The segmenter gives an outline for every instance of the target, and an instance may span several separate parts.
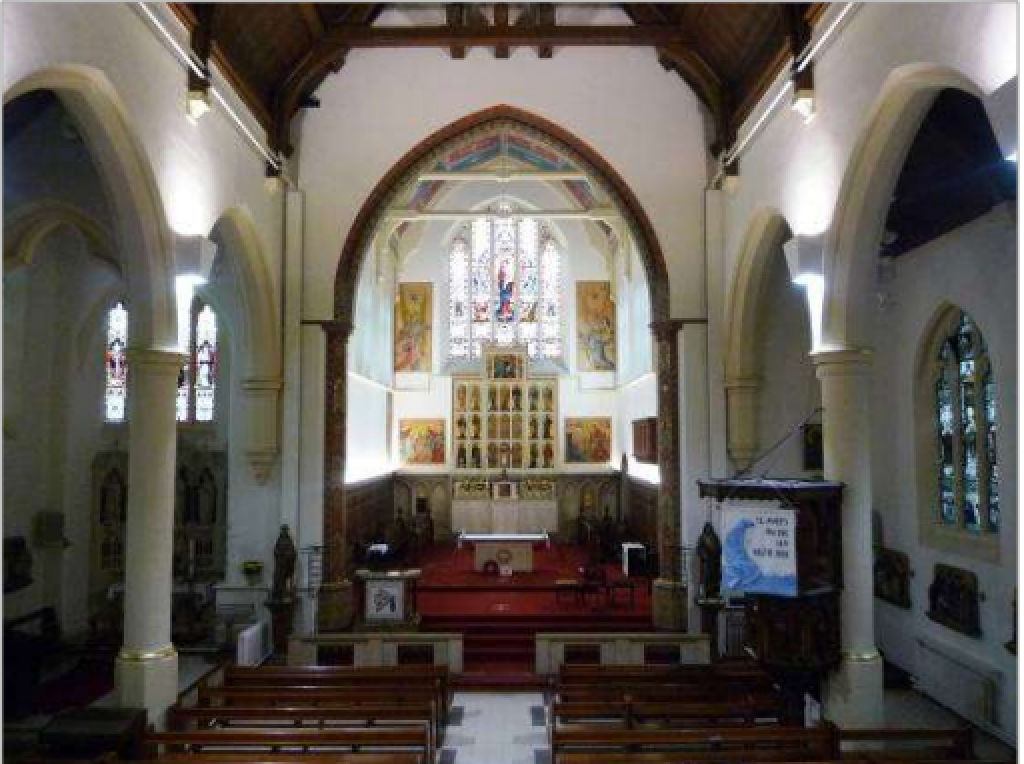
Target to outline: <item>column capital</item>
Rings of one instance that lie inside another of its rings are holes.
[[[188,359],[187,355],[176,350],[136,347],[129,347],[126,351],[127,362],[133,371],[148,367],[154,371],[162,370],[176,374]]]
[[[818,351],[811,354],[811,358],[819,376],[823,374],[854,374],[863,373],[870,369],[872,361],[872,350],[865,348],[837,348]]]
[[[276,377],[250,377],[242,380],[242,387],[245,392],[249,393],[272,392],[280,391],[283,387],[283,379]]]
[[[316,325],[320,327],[329,338],[340,335],[343,339],[347,339],[353,329],[353,323],[348,320],[328,319],[330,320],[305,320],[301,322],[306,325]]]
[[[650,328],[658,341],[673,341],[684,325],[685,321],[676,319],[666,319],[652,322]]]
[[[759,376],[748,376],[744,377],[737,377],[727,378],[724,383],[725,390],[759,390],[763,384],[763,377]]]

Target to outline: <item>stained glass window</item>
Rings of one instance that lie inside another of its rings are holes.
[[[127,391],[127,361],[126,357],[127,339],[128,313],[123,302],[119,301],[108,311],[105,350],[105,420],[111,422],[124,422],[126,415]]]
[[[941,524],[978,532],[999,530],[998,465],[996,447],[997,424],[994,383],[986,345],[979,331],[966,313],[958,311],[953,329],[943,339],[938,353],[934,401],[936,442],[938,514]]]
[[[535,219],[518,217],[506,210],[494,216],[482,217],[465,226],[454,239],[450,252],[449,269],[450,282],[449,353],[452,358],[476,358],[481,356],[485,344],[508,345],[525,345],[531,358],[558,358],[561,354],[561,323],[559,277],[560,255],[557,245],[546,227]]]
[[[195,421],[202,422],[212,421],[214,417],[217,359],[217,320],[215,312],[209,305],[204,305],[197,313],[194,332],[195,342],[194,356],[195,362],[194,405]]]

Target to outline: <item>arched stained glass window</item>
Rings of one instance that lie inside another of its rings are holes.
[[[217,319],[215,313],[209,305],[205,305],[197,312],[194,331],[195,343],[194,356],[195,362],[194,404],[195,420],[201,422],[211,422],[214,417],[217,362]]]
[[[998,458],[996,447],[997,419],[994,382],[986,344],[979,330],[965,312],[957,311],[952,328],[942,336],[936,360],[934,410],[936,441],[938,517],[941,524],[978,532],[996,532],[999,527]]]
[[[212,307],[199,297],[193,304],[187,338],[188,358],[179,374],[177,402],[177,419],[181,422],[210,422],[214,420],[216,380],[218,355],[218,333],[217,316]]]
[[[178,422],[213,422],[215,414],[215,397],[218,366],[218,326],[216,313],[211,306],[197,298],[187,330],[182,332],[181,342],[188,350],[188,357],[179,372],[176,402],[176,417]],[[128,313],[123,302],[119,301],[108,311],[105,351],[105,419],[109,422],[126,422],[127,404],[127,362],[126,358]]]
[[[105,420],[111,422],[123,422],[126,416],[127,396],[127,361],[126,357],[128,318],[128,312],[123,302],[119,301],[108,311],[105,350]]]
[[[452,358],[465,359],[481,357],[484,344],[526,346],[530,358],[558,358],[561,354],[561,317],[559,288],[560,252],[549,230],[535,219],[500,214],[480,218],[465,226],[454,239],[450,253],[450,288],[449,353]]]

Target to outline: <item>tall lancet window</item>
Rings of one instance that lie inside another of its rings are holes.
[[[480,218],[463,227],[453,241],[450,253],[450,285],[449,354],[454,359],[480,358],[484,344],[525,345],[531,358],[558,358],[562,354],[560,292],[560,252],[552,235],[545,225],[534,219],[500,214]]]
[[[996,532],[999,527],[998,457],[996,447],[997,421],[993,375],[986,344],[979,330],[965,312],[958,310],[949,330],[940,338],[941,344],[935,357],[934,407],[935,449],[938,507],[938,517],[941,524],[977,532]]]
[[[126,417],[127,397],[127,364],[126,353],[127,343],[128,313],[123,301],[119,301],[108,311],[105,350],[105,419],[109,422],[124,422]]]
[[[179,422],[210,422],[214,420],[216,382],[218,359],[218,327],[216,313],[209,304],[197,297],[193,302],[186,342],[188,357],[179,374],[177,402],[177,418]]]
[[[202,306],[196,315],[194,336],[195,340],[194,353],[195,372],[194,395],[194,419],[199,422],[208,422],[214,420],[217,364],[218,358],[217,316],[208,304]]]

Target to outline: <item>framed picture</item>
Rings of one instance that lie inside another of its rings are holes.
[[[576,305],[578,333],[577,358],[578,367],[581,372],[600,372],[615,371],[617,359],[616,340],[616,321],[615,306],[611,294],[611,283],[607,281],[577,281]]]
[[[401,580],[389,580],[371,579],[366,581],[365,611],[364,616],[366,621],[403,621],[405,616],[404,606],[405,592],[405,582]]]
[[[408,466],[443,466],[446,462],[445,433],[445,419],[401,419],[399,423],[400,455],[402,464]]]
[[[606,464],[610,461],[611,453],[612,419],[608,417],[592,417],[588,418],[566,418],[565,423],[565,462],[580,464]]]
[[[517,498],[516,484],[510,481],[499,481],[493,483],[493,499],[513,500]]]
[[[432,284],[428,282],[421,283],[399,283],[394,318],[394,369],[396,373],[411,372],[430,372],[432,357],[432,335],[431,331],[432,307]]]

